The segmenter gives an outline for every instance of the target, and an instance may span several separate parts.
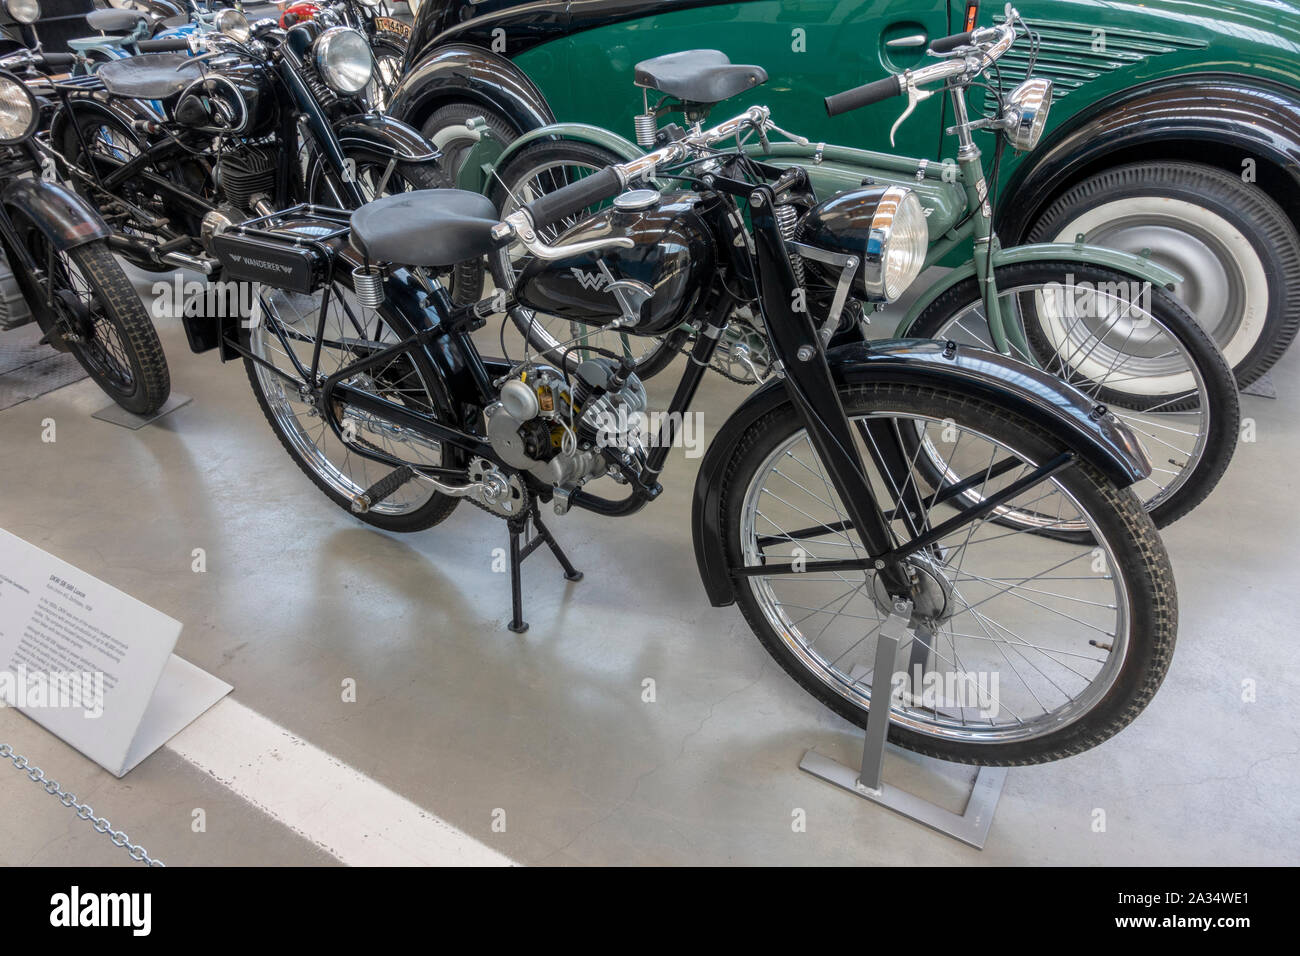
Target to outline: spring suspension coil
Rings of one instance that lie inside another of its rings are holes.
[[[381,271],[378,267],[367,265],[355,268],[352,273],[354,293],[358,301],[363,307],[376,308],[382,305],[385,300],[385,292],[383,286],[383,276]]]
[[[328,109],[337,103],[338,95],[323,82],[309,57],[305,57],[302,64],[301,73],[313,96],[322,108]]]
[[[799,212],[793,205],[783,204],[775,206],[774,212],[778,227],[784,240],[788,242],[793,241],[797,238],[799,227]],[[801,287],[805,286],[805,279],[804,264],[801,256],[796,253],[789,256],[797,285]]]
[[[634,116],[634,124],[636,140],[641,147],[651,150],[655,145],[658,131],[657,124],[657,117],[652,113],[648,112]]]

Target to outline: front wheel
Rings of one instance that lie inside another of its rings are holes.
[[[56,318],[56,331],[63,336],[75,358],[104,392],[126,411],[139,415],[151,415],[165,403],[170,393],[169,369],[157,333],[142,300],[103,239],[58,252],[35,224],[20,213],[13,214],[14,227],[39,270],[36,277],[41,293]]]
[[[1075,543],[1026,529],[1008,531],[991,516],[969,520],[903,561],[914,607],[890,674],[875,674],[876,643],[894,604],[886,587],[864,560],[862,570],[818,569],[818,562],[865,559],[866,553],[793,404],[783,404],[748,427],[722,477],[722,528],[739,608],[764,647],[805,690],[835,712],[862,727],[875,701],[890,700],[890,739],[902,747],[947,760],[984,765],[1019,765],[1051,761],[1084,751],[1116,734],[1139,714],[1159,687],[1173,654],[1177,622],[1176,595],[1167,553],[1136,497],[1081,460],[1022,490],[1008,505],[1051,513],[1086,526],[1090,540]],[[942,491],[961,481],[982,499],[1019,480],[1065,451],[1052,435],[1001,407],[933,387],[881,383],[840,387],[840,401],[856,429],[859,458],[898,546],[970,510]],[[948,470],[938,487],[904,452],[909,437],[917,435],[942,450]],[[925,502],[918,526],[896,499],[913,492]],[[741,573],[741,569],[772,566],[773,573]]]
[[[1154,466],[1151,475],[1133,487],[1158,527],[1164,527],[1188,513],[1209,495],[1227,468],[1236,447],[1240,418],[1239,401],[1232,371],[1209,336],[1170,293],[1112,270],[1083,263],[1043,261],[996,267],[995,275],[1004,325],[1022,328],[1028,352],[1012,348],[1013,355],[1064,379],[1107,406],[1137,434]],[[904,335],[945,340],[991,349],[994,345],[978,280],[972,277],[944,292],[918,315]]]

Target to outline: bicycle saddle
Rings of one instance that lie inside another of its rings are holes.
[[[164,53],[143,53],[127,58],[107,62],[101,65],[96,72],[108,93],[115,96],[154,100],[165,100],[177,94],[202,74],[202,64],[183,53],[168,52]]]
[[[102,33],[128,33],[134,31],[142,23],[147,22],[149,18],[146,14],[132,10],[109,8],[111,9],[96,9],[87,13],[85,18],[88,26]]]
[[[355,211],[351,217],[351,243],[356,250],[373,262],[386,262],[408,266],[444,267],[489,253],[496,245],[489,234],[500,218],[492,202],[480,194],[456,189],[433,189],[401,193],[375,200]]]
[[[755,65],[731,64],[726,54],[716,50],[689,50],[657,57],[635,64],[634,81],[636,86],[657,90],[674,98],[691,103],[712,104],[720,102],[763,83],[768,79],[766,71]]]

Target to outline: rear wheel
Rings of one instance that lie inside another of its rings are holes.
[[[557,367],[567,362],[570,369],[594,352],[615,355],[633,360],[636,374],[644,380],[663,370],[677,354],[686,335],[680,331],[660,337],[630,335],[580,323],[515,304],[508,313],[529,344]],[[539,197],[622,161],[621,157],[604,148],[585,143],[568,141],[539,141],[524,148],[497,171],[490,196],[503,217]],[[514,289],[531,256],[517,243],[488,255],[493,279],[498,288]],[[562,222],[537,229],[541,240],[553,243],[561,233],[598,211],[606,204],[600,203],[565,218]]]
[[[765,648],[804,689],[835,712],[862,727],[877,700],[890,700],[890,739],[901,746],[947,760],[988,765],[1032,764],[1066,757],[1102,743],[1133,720],[1158,689],[1173,653],[1177,622],[1176,595],[1167,555],[1150,519],[1133,496],[1081,461],[1023,490],[1010,502],[1086,526],[1089,540],[1071,543],[1026,529],[1009,531],[987,516],[958,527],[904,561],[914,607],[890,675],[874,673],[876,644],[895,603],[877,577],[793,405],[785,403],[755,422],[740,439],[722,480],[722,528],[739,608]],[[966,480],[982,499],[1019,480],[1065,450],[1051,434],[999,407],[944,390],[921,386],[874,384],[840,388],[840,401],[858,430],[858,452],[897,546],[965,511],[942,491]],[[947,477],[937,486],[919,468],[882,470],[877,442],[897,441],[919,432],[944,449]],[[919,531],[904,524],[900,500],[909,489],[921,492],[925,506]],[[818,570],[815,562],[863,559],[864,570]],[[796,573],[736,574],[735,569],[795,565]]]
[[[105,176],[141,155],[144,145],[136,132],[117,120],[95,110],[77,110],[75,104],[59,150],[71,167],[85,171],[94,170]],[[116,187],[115,194],[160,221],[174,219],[163,199],[143,180],[130,179]],[[170,238],[165,231],[149,231],[135,217],[127,216],[120,230],[124,235],[150,246],[158,245]],[[147,254],[124,252],[123,257],[137,267],[150,272],[173,272],[175,267],[157,262]],[[73,188],[109,213],[107,197],[78,178],[72,178]],[[171,226],[198,236],[198,221],[173,222]],[[173,172],[165,169],[152,169],[159,176],[169,177]]]
[[[308,296],[279,290],[266,292],[261,301],[261,316],[250,329],[250,350],[261,362],[245,358],[246,371],[261,409],[289,455],[328,498],[350,512],[354,499],[394,470],[394,465],[361,456],[337,435],[322,414],[319,384],[338,370],[402,339],[382,310],[360,306],[351,288],[350,276],[342,269],[342,279],[332,286],[316,379],[309,378],[322,292]],[[334,411],[355,444],[417,467],[456,467],[456,454],[444,452],[440,444],[366,411],[339,407]],[[437,406],[431,392],[437,374],[414,353],[405,353],[349,379],[351,384],[420,413],[432,416]],[[437,493],[429,483],[418,476],[358,518],[367,523],[393,532],[415,532],[434,526],[451,514],[459,500]]]

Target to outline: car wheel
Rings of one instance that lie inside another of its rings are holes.
[[[1137,253],[1148,248],[1153,260],[1183,275],[1183,281],[1175,291],[1218,344],[1242,388],[1257,379],[1281,357],[1300,328],[1300,239],[1284,211],[1259,188],[1219,169],[1191,163],[1147,162],[1111,168],[1082,181],[1059,196],[1036,222],[1026,238],[1030,242],[1073,242],[1080,233],[1091,243]]]
[[[520,134],[502,115],[488,108],[467,102],[457,102],[442,106],[432,113],[422,126],[421,133],[432,142],[440,131],[453,126],[463,126],[472,118],[480,116],[504,148]],[[461,166],[474,143],[466,140],[452,140],[442,145],[443,157],[440,164],[452,184],[457,181]]]

